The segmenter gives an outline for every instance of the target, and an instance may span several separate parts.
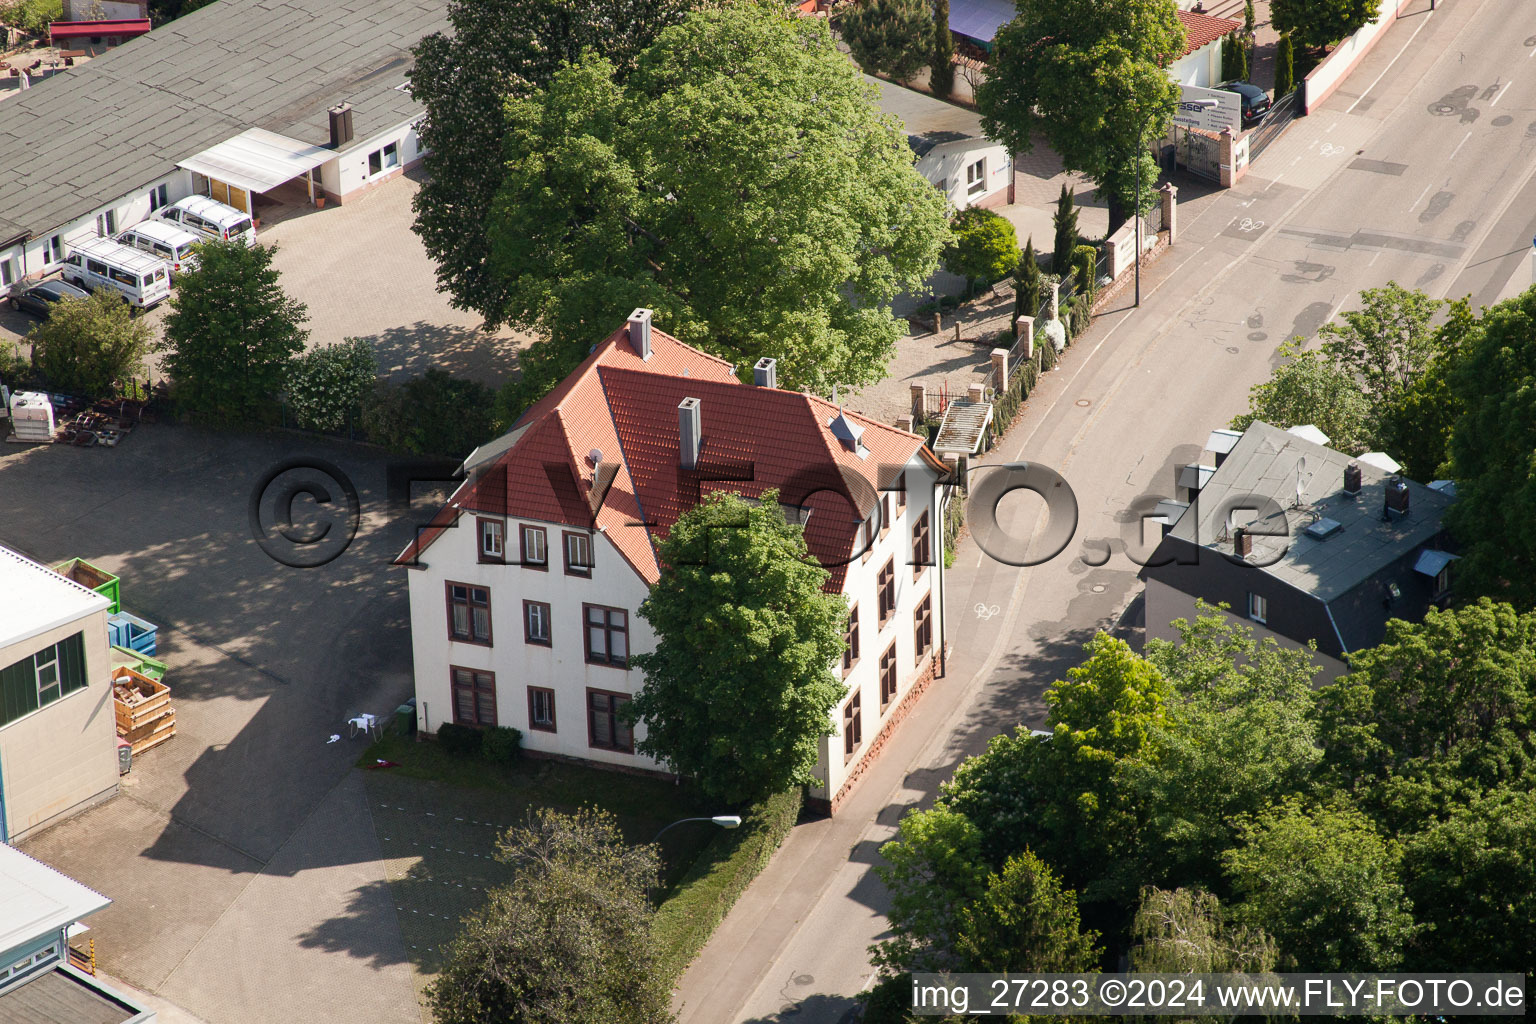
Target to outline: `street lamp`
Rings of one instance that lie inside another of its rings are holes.
[[[1139,126],[1138,148],[1135,158],[1135,189],[1132,212],[1135,219],[1135,293],[1134,306],[1139,307],[1141,296],[1140,266],[1142,255],[1142,216],[1140,211],[1141,159],[1145,152],[1145,133],[1149,122],[1142,122]],[[1180,102],[1181,106],[1208,109],[1219,106],[1219,101],[1211,98],[1199,98]]]
[[[734,829],[739,827],[743,821],[739,815],[720,815],[712,817],[694,817],[681,819],[666,826],[658,832],[652,843],[656,843],[664,833],[677,825],[693,822],[709,822],[725,829]]]

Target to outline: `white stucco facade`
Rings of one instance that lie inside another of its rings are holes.
[[[1221,45],[1219,40],[1186,55],[1169,66],[1168,72],[1171,80],[1178,84],[1211,88],[1223,83]]]
[[[1005,146],[982,139],[969,139],[935,146],[916,160],[916,169],[944,193],[957,211],[972,206],[992,207],[1006,204],[1014,172],[1013,163]]]

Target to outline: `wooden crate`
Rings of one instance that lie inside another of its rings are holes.
[[[173,737],[175,733],[175,710],[168,707],[158,717],[147,722],[132,730],[123,737],[129,741],[134,757],[143,752]]]
[[[118,735],[126,737],[134,730],[166,714],[170,709],[170,692],[168,686],[123,665],[113,671],[112,680],[117,731]]]

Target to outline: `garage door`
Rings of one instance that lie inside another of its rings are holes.
[[[215,179],[210,179],[210,195],[214,200],[225,203],[243,212],[249,213],[248,193],[243,189],[225,183]]]

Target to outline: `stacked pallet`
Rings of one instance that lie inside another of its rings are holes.
[[[117,734],[128,742],[135,756],[171,738],[175,733],[175,711],[171,705],[169,688],[163,683],[140,673],[127,666],[120,666],[113,671],[113,690],[116,718]]]

